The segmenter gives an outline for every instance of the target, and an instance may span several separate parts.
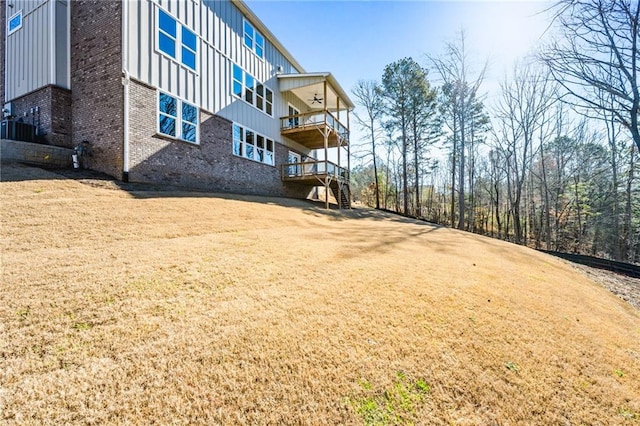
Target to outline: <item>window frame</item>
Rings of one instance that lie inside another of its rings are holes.
[[[194,31],[170,13],[160,7],[156,7],[155,22],[155,44],[154,49],[157,53],[162,55],[177,63],[179,65],[197,74],[198,72],[198,67],[200,36]],[[176,36],[172,35],[165,30],[161,28],[160,23],[161,13],[170,19],[174,21],[176,28],[175,27]],[[160,42],[162,35],[174,41],[174,54],[173,56],[161,48]],[[195,37],[195,46],[193,47],[185,43],[184,31]],[[193,57],[194,67],[185,62],[184,50],[187,50]]]
[[[165,137],[195,145],[199,145],[200,127],[200,108],[196,105],[184,100],[179,97],[157,89],[156,119],[157,123],[156,130],[157,134]],[[161,100],[163,95],[175,100],[175,117],[168,112],[162,111],[161,106]],[[176,134],[172,135],[168,133],[163,133],[161,126],[161,116],[167,117],[175,121],[174,130]],[[185,117],[184,108],[185,105],[195,109],[195,122],[190,121]],[[185,137],[184,125],[194,127],[195,140],[190,140]]]
[[[232,153],[234,156],[253,161],[257,163],[275,167],[275,141],[266,136],[238,123],[234,122],[232,126]],[[248,135],[252,135],[252,141],[249,141]],[[259,146],[259,140],[262,140],[262,147]],[[268,149],[271,145],[271,150]]]
[[[259,32],[253,24],[245,17],[243,17],[243,45],[254,53],[259,59],[264,59],[265,45],[266,40],[263,34]],[[247,27],[252,31],[253,35],[248,35]],[[262,39],[262,43],[259,46],[258,39]],[[250,44],[246,43],[249,39]],[[260,50],[260,53],[257,51]]]
[[[265,84],[254,77],[237,64],[232,62],[231,73],[231,81],[232,97],[239,99],[252,106],[268,116],[273,118],[274,91]],[[249,80],[254,83],[250,88],[248,84]],[[237,94],[236,87],[240,87],[240,93]],[[262,108],[258,107],[259,100],[261,100]],[[257,91],[260,86],[262,89],[261,94]],[[241,75],[237,76],[235,71],[239,71]]]
[[[7,19],[6,27],[7,35],[8,36],[16,32],[22,28],[23,26],[23,10],[21,9]],[[12,29],[11,28],[11,24],[13,20],[18,17],[20,21],[18,26]]]

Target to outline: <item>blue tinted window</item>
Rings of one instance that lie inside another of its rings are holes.
[[[182,29],[182,41],[183,45],[194,51],[197,51],[197,39],[196,35],[184,27]]]
[[[10,18],[8,25],[8,30],[9,34],[10,34],[16,31],[21,28],[22,24],[22,11],[21,11],[17,13],[17,14]]]
[[[253,77],[248,74],[245,74],[245,86],[249,89],[253,89],[254,87],[254,83],[255,81]]]
[[[175,40],[172,39],[166,35],[160,32],[159,37],[159,49],[163,52],[170,56],[175,58]]]
[[[253,49],[253,44],[254,30],[250,23],[246,21],[244,21],[244,44],[248,47],[252,49]]]
[[[233,77],[235,80],[242,81],[243,79],[243,73],[242,69],[238,66],[234,64],[233,71]]]
[[[175,39],[177,36],[176,25],[176,21],[170,16],[161,10],[159,12],[159,28]]]
[[[177,100],[171,96],[161,93],[159,98],[160,106],[160,111],[171,116],[176,117],[177,115]]]
[[[194,125],[183,122],[182,127],[182,135],[181,137],[183,140],[195,143],[196,141],[196,126]]]
[[[262,58],[263,56],[264,43],[264,39],[261,34],[260,35],[257,31],[255,34],[255,51],[258,56]]]
[[[184,47],[182,49],[182,63],[187,66],[195,70],[196,68],[196,57],[195,53]]]
[[[176,119],[161,114],[160,117],[160,130],[159,128],[160,133],[166,134],[172,136],[176,137]]]
[[[240,97],[242,94],[242,84],[236,81],[234,81],[233,84],[233,94]]]
[[[190,105],[186,103],[183,103],[182,110],[182,120],[193,124],[197,124],[198,121],[197,116],[197,108],[194,106]]]

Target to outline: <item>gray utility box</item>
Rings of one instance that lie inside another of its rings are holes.
[[[34,142],[36,134],[35,130],[35,126],[25,123],[12,120],[2,120],[0,123],[0,138],[3,139],[30,142]]]

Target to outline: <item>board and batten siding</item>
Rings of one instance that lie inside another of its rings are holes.
[[[51,84],[69,89],[69,33],[68,29],[69,9],[68,0],[12,0],[4,2],[7,22],[2,23],[7,26],[10,18],[22,10],[22,27],[11,34],[6,34],[5,73],[5,100],[10,101],[33,91]]]
[[[187,0],[142,0],[134,2],[124,2],[123,7],[128,8],[127,39],[127,67],[131,77],[190,102],[205,110],[252,129],[274,140],[282,141],[279,116],[286,115],[287,103],[279,91],[276,73],[281,66],[284,73],[296,72],[295,68],[273,45],[265,36],[264,58],[260,58],[243,44],[243,14],[231,1]],[[156,50],[157,29],[156,20],[159,7],[198,36],[197,71],[192,70]],[[269,88],[274,94],[273,117],[232,96],[232,72],[234,63]]]

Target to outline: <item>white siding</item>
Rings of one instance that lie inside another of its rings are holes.
[[[69,63],[68,0],[14,0],[5,2],[7,22],[2,23],[6,26],[9,18],[22,10],[22,28],[7,36],[6,42],[5,65],[5,99],[11,100],[48,85],[53,84],[63,87],[68,88],[69,78]]]
[[[264,60],[258,57],[243,44],[243,15],[230,1],[190,0],[141,0],[134,2],[123,2],[124,7],[128,7],[129,34],[128,67],[132,77],[191,102],[210,112],[246,126],[272,139],[280,141],[279,117],[283,115],[287,104],[279,92],[276,71],[280,65],[285,73],[295,72],[293,65],[265,38]],[[159,6],[199,36],[197,67],[196,72],[156,51],[156,18]],[[274,116],[271,117],[232,95],[232,69],[234,62],[271,90],[274,95]]]

